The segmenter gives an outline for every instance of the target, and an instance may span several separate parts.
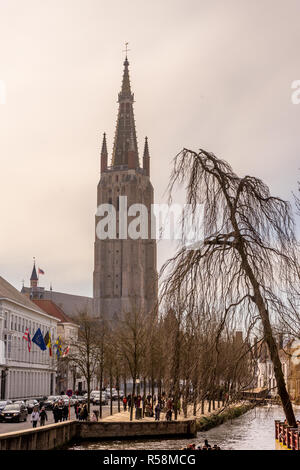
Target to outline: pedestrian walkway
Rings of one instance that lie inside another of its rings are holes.
[[[222,404],[218,409],[217,402],[214,411],[211,406],[211,410],[209,413],[209,402],[205,400],[204,409],[204,414],[201,413],[201,404],[199,404],[197,408],[196,417],[193,413],[194,410],[193,405],[188,405],[187,418],[184,418],[184,414],[182,410],[177,416],[177,420],[189,420],[211,415],[219,412],[223,409]],[[110,422],[118,422],[123,421],[125,422],[130,421],[130,411],[123,411],[106,417],[101,421]],[[155,421],[155,417],[147,417],[145,416],[142,420],[144,422],[151,422]],[[160,416],[160,420],[165,420],[165,413],[161,412]],[[135,408],[133,411],[133,421],[142,421],[140,419],[136,420],[135,417]],[[231,405],[235,407],[245,402],[237,403]],[[174,411],[172,415],[172,420],[174,420]]]

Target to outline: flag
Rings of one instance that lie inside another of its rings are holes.
[[[29,353],[31,349],[31,340],[29,330],[27,327],[26,330],[24,334],[23,339],[25,339],[27,342],[28,348]]]
[[[62,357],[66,357],[68,354],[70,349],[68,345],[64,350],[62,356]]]
[[[49,355],[52,356],[52,351],[51,336],[49,332],[49,330],[44,337],[44,341],[46,345],[49,349]]]
[[[44,275],[45,274],[43,270],[39,268],[38,269],[38,274],[40,274]]]
[[[62,345],[60,336],[59,336],[56,341],[55,346],[57,348],[56,352],[57,356],[57,359],[59,359],[62,353]]]
[[[40,329],[41,328],[38,328],[34,335],[33,339],[32,337],[32,342],[33,342],[39,346],[42,351],[43,349],[43,351],[47,349],[46,346],[42,333]]]

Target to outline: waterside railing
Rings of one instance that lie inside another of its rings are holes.
[[[275,420],[275,437],[277,441],[288,449],[293,450],[300,450],[300,427],[295,428],[284,423],[279,420]]]

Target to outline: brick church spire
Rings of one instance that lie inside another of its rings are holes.
[[[103,136],[102,148],[101,153],[101,173],[102,173],[107,170],[107,164],[108,156],[106,140],[106,133],[104,133]]]
[[[145,137],[145,141],[143,157],[143,168],[147,176],[150,176],[150,157],[148,143],[148,139],[149,138]]]
[[[127,54],[124,63],[124,69],[121,90],[118,96],[119,107],[117,120],[112,159],[112,168],[121,167],[128,167],[129,163],[131,168],[140,168],[135,124],[133,107],[134,99],[134,95],[131,91],[128,63]]]
[[[37,287],[38,283],[38,278],[36,270],[35,262],[35,258],[34,260],[34,263],[32,273],[31,275],[30,282],[31,287]]]

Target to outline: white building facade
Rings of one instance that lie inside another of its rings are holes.
[[[272,362],[270,358],[268,356],[258,359],[257,364],[257,388],[264,388],[268,389],[269,393],[273,398],[278,394],[277,388],[277,384],[275,376],[274,367]],[[279,353],[283,371],[285,383],[288,384],[288,377],[289,373],[288,360],[286,356],[281,351]]]
[[[44,312],[0,276],[0,391],[0,399],[11,399],[36,397],[54,394],[56,378],[56,357],[53,350],[51,358],[48,347],[44,352],[35,343],[31,342],[31,349],[29,353],[27,341],[23,337],[27,327],[32,338],[39,327],[43,336],[49,331],[52,339],[52,350],[57,336],[57,320]]]

